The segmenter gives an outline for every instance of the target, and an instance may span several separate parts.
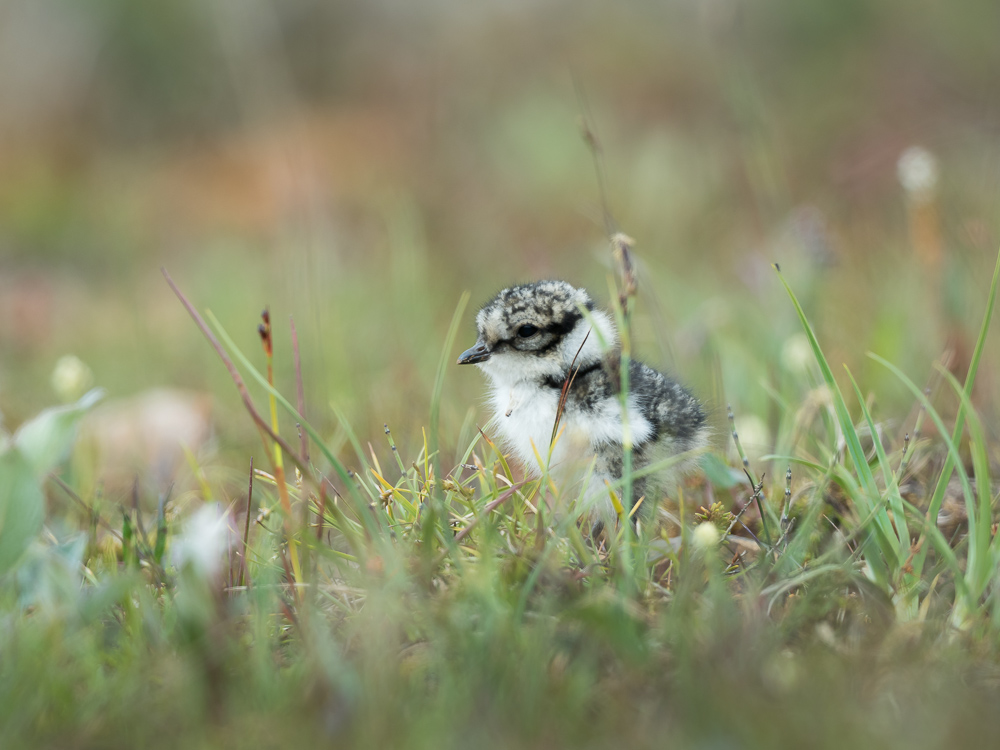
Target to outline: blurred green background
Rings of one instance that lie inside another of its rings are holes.
[[[580,115],[588,115],[603,148],[610,206],[621,229],[634,238],[641,266],[640,355],[689,381],[723,423],[726,403],[759,423],[762,448],[777,417],[769,390],[789,394],[799,324],[769,265],[778,260],[802,299],[834,366],[844,362],[902,418],[911,404],[896,381],[865,361],[866,350],[879,351],[921,383],[944,348],[952,349],[957,371],[981,315],[1000,232],[1000,45],[1000,4],[987,0],[948,4],[923,0],[681,0],[666,3],[534,2],[323,2],[319,0],[1,0],[0,5],[0,409],[8,430],[55,399],[49,376],[61,355],[77,354],[115,400],[164,386],[212,395],[211,416],[224,451],[259,445],[225,372],[159,274],[164,265],[199,309],[211,308],[248,354],[263,365],[256,331],[260,309],[269,304],[275,324],[279,386],[294,394],[287,320],[293,315],[300,333],[308,417],[329,434],[336,432],[335,404],[365,440],[389,423],[405,456],[416,453],[449,320],[465,289],[475,304],[508,283],[552,276],[586,286],[604,302],[610,261],[593,160],[580,134]],[[441,419],[450,442],[466,420],[485,421],[478,373],[453,367],[448,373]],[[916,145],[936,164],[936,177],[905,190],[898,176],[900,157]],[[976,400],[985,417],[993,415],[997,347],[994,333]],[[475,337],[469,308],[456,346],[463,348]]]

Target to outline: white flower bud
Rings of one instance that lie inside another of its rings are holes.
[[[74,355],[64,355],[57,362],[51,376],[51,385],[60,400],[67,403],[75,401],[88,389],[93,380],[93,375],[90,369],[84,362]]]
[[[694,528],[692,534],[692,541],[695,548],[701,550],[711,549],[717,546],[721,539],[721,535],[713,522],[705,521]]]
[[[905,150],[897,162],[897,175],[902,186],[911,198],[925,200],[933,194],[938,180],[938,172],[937,161],[933,154],[926,149],[919,146],[913,146]]]
[[[814,354],[808,338],[805,333],[796,333],[786,339],[782,347],[780,357],[781,365],[789,372],[795,374],[803,374],[809,371],[815,360]]]
[[[229,517],[218,503],[206,503],[184,522],[182,535],[172,543],[171,557],[174,564],[180,569],[189,564],[201,576],[207,578],[215,578],[221,571],[223,556],[236,541],[235,535],[231,528]]]

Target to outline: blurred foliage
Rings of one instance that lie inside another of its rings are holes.
[[[926,0],[707,0],[676,2],[427,3],[224,0],[136,3],[125,0],[3,0],[0,4],[0,416],[10,438],[54,399],[50,374],[71,353],[109,395],[88,417],[63,476],[94,512],[81,514],[48,482],[47,518],[2,585],[1,723],[7,736],[61,746],[153,745],[164,738],[235,747],[352,740],[381,746],[541,744],[602,745],[625,736],[635,745],[680,745],[946,747],[993,739],[982,718],[996,696],[995,627],[956,633],[946,622],[955,591],[939,561],[922,575],[926,623],[896,623],[891,590],[870,591],[849,564],[796,590],[765,617],[760,600],[721,584],[716,570],[695,560],[668,605],[628,597],[613,576],[582,592],[572,574],[546,570],[528,617],[518,610],[519,591],[534,562],[527,551],[430,587],[407,548],[395,562],[400,577],[353,569],[331,594],[310,593],[290,620],[276,557],[280,536],[261,534],[255,591],[230,598],[185,573],[156,542],[161,523],[174,534],[210,494],[225,505],[244,497],[248,454],[265,455],[226,373],[161,279],[165,265],[199,309],[210,308],[254,364],[264,365],[255,326],[263,306],[273,311],[277,389],[295,393],[288,315],[299,328],[307,416],[335,457],[353,468],[390,425],[401,456],[420,457],[447,325],[465,289],[475,303],[512,281],[561,276],[607,299],[610,268],[601,195],[578,119],[586,117],[599,136],[611,213],[637,244],[641,285],[634,332],[640,357],[679,374],[708,403],[719,437],[707,482],[729,511],[744,479],[725,463],[725,404],[733,404],[750,460],[780,487],[785,465],[764,455],[840,452],[828,389],[770,263],[781,263],[866,440],[845,362],[895,451],[918,417],[916,400],[900,379],[865,356],[870,349],[900,367],[950,425],[959,403],[933,367],[940,357],[960,381],[968,369],[998,243],[1000,4],[969,0],[959,8]],[[440,404],[442,465],[456,465],[485,418],[477,374],[447,370]],[[990,333],[972,400],[984,426],[977,457],[996,465],[998,337]],[[927,148],[939,172],[929,193],[906,192],[896,175],[900,156],[914,144]],[[914,469],[921,481],[899,487],[904,499],[926,500],[944,455],[928,420]],[[825,493],[835,523],[865,525],[838,488]],[[179,389],[166,412],[189,422],[165,421],[146,396],[161,387]],[[829,541],[830,529],[815,527],[800,538],[813,553]],[[962,492],[947,491],[942,514],[961,519]],[[0,473],[30,482],[9,450]],[[188,454],[161,450],[183,430]],[[282,434],[295,437],[295,419],[281,415]],[[469,309],[457,341],[473,335]],[[971,439],[957,446],[971,463]]]

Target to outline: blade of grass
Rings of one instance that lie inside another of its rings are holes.
[[[253,490],[253,478],[254,474],[253,465],[253,458],[251,455],[250,464],[248,486],[248,493],[246,509],[245,525],[243,537],[243,542],[241,550],[241,563],[238,581],[238,586],[242,587],[245,583],[247,570],[247,557],[249,553],[249,535]]]
[[[359,469],[359,473],[363,475],[369,471],[371,467],[369,460],[365,453],[363,448],[346,415],[340,407],[332,400],[329,405],[353,450],[358,461]]]
[[[899,550],[908,550],[910,541],[896,476],[891,466],[879,436],[877,428],[856,381],[846,364],[845,369],[855,392],[863,415],[869,427],[879,464],[886,487],[886,493],[888,504],[893,513],[899,545]]]
[[[987,301],[986,309],[970,362],[963,391],[966,396],[971,397],[972,391],[995,306],[998,284],[1000,280],[1000,251],[997,259]],[[934,490],[928,512],[932,518],[936,518],[941,506],[954,466],[951,455],[949,454]],[[964,402],[959,407],[951,442],[958,442],[964,427],[965,409]],[[920,576],[926,555],[926,549],[922,549],[913,562],[915,575]]]
[[[814,461],[784,454],[768,454],[761,457],[761,461],[777,461],[775,460],[785,461],[808,468],[812,469],[820,473],[824,473],[827,469]]]
[[[940,415],[920,388],[897,367],[883,358],[873,353],[868,353],[869,357],[885,367],[901,381],[921,403],[939,431],[940,436],[948,451],[947,467],[949,462],[957,469],[968,509],[974,505],[972,489],[955,441],[948,434],[947,429]],[[919,550],[913,561],[914,574],[919,579],[918,570],[922,572],[922,567],[926,554],[926,545],[918,541]],[[940,503],[935,507],[933,500],[926,514],[925,529],[932,526],[936,527],[936,520],[940,507]],[[918,556],[921,568],[917,567]]]
[[[453,314],[445,339],[438,365],[431,397],[428,454],[433,461],[435,483],[431,489],[431,495],[437,508],[443,537],[450,552],[454,555],[457,549],[449,524],[448,514],[444,510],[444,495],[442,491],[444,473],[441,471],[439,446],[440,434],[440,411],[444,382],[447,370],[452,360],[451,355],[463,313],[471,296],[470,292],[464,291],[461,296]]]
[[[462,316],[471,296],[470,292],[465,291],[461,296],[453,314],[446,336],[439,361],[431,397],[430,414],[430,453],[437,453],[439,445],[439,426],[441,401],[445,377],[449,366],[452,360],[451,355],[457,335]],[[434,476],[441,477],[441,471],[436,471]]]
[[[164,267],[160,269],[166,281],[224,364],[240,395],[245,408],[260,432],[273,440],[299,469],[306,480],[318,487],[318,482],[307,466],[303,464],[292,447],[278,434],[274,432],[256,408],[243,379],[226,350],[201,316],[175,283]],[[353,485],[347,479],[347,472],[314,430],[263,377],[235,345],[209,311],[208,314],[243,365],[263,387],[273,393],[281,405],[300,418],[301,423],[334,467],[350,492],[351,498],[363,509],[364,502]],[[359,539],[345,531],[345,536],[352,547],[359,555],[364,552]]]
[[[578,358],[591,333],[592,328],[586,333],[571,362],[569,367],[567,376],[563,384],[557,406],[556,413],[550,439],[550,446],[555,442],[560,422],[569,396],[569,392],[572,387],[578,372],[580,368],[576,364]]]
[[[170,489],[165,494],[161,495],[159,499],[157,511],[157,525],[153,557],[157,565],[162,565],[168,533],[168,525],[166,519],[165,512],[166,504],[169,497]]]
[[[972,597],[978,599],[984,592],[994,566],[993,551],[991,547],[992,527],[992,498],[988,455],[982,424],[961,384],[947,369],[939,365],[939,370],[956,393],[965,408],[970,436],[970,450],[972,457],[978,505],[969,503],[971,498],[967,498],[968,554],[965,577]]]
[[[921,532],[934,548],[953,576],[957,591],[956,598],[965,598],[968,594],[961,565],[954,551],[948,541],[937,527],[935,521],[925,517],[921,528]],[[922,514],[920,509],[904,499],[903,503],[906,510],[916,517],[920,517]]]
[[[296,585],[303,582],[302,571],[299,559],[294,520],[285,473],[281,446],[276,443],[273,446],[273,457],[274,475],[284,516],[284,526],[293,577],[292,595],[297,599],[299,594]],[[263,322],[259,329],[266,360],[267,383],[274,389],[273,364],[273,339],[269,311],[266,307],[262,313]],[[280,432],[276,400],[272,392],[268,398],[271,429],[276,435]]]
[[[617,289],[613,280],[608,280],[612,293],[612,307],[619,332],[620,344],[618,373],[620,380],[619,398],[620,402],[623,458],[621,490],[621,503],[626,512],[632,508],[633,476],[632,472],[633,446],[632,432],[629,415],[630,371],[631,351],[630,328],[630,297]]]
[[[289,316],[296,387],[297,409],[300,414],[305,414],[305,400],[299,344],[297,331],[293,317]],[[303,463],[309,465],[308,435],[303,428],[298,424],[300,437],[301,459]]]
[[[793,291],[775,264],[778,277],[792,302],[819,366],[823,379],[831,393],[838,423],[856,471],[861,481],[863,491],[851,498],[856,502],[860,501],[865,515],[877,505],[880,495],[841,392],[810,323]],[[896,571],[906,556],[900,554],[899,542],[884,507],[874,518],[876,532],[875,539],[884,557],[884,562],[890,571]]]
[[[454,540],[456,544],[462,541],[476,526],[483,518],[485,518],[502,504],[515,495],[527,482],[521,482],[486,505],[481,514],[475,518],[466,526],[457,533]]]
[[[825,504],[823,493],[830,479],[830,475],[826,474],[816,485],[813,491],[813,499],[809,504],[804,515],[799,516],[799,520],[788,544],[774,565],[773,574],[779,580],[790,572],[789,569],[801,568],[805,566],[805,561],[810,549],[811,543],[810,538],[822,515]]]
[[[235,385],[249,414],[259,429],[282,447],[289,455],[294,455],[294,451],[278,434],[272,431],[270,425],[264,419],[256,408],[250,396],[243,379],[225,349],[200,315],[176,284],[164,267],[160,269],[166,281],[222,361]],[[250,366],[256,377],[266,385],[266,381]],[[249,361],[243,356],[242,361],[249,365]],[[307,473],[306,467],[300,466],[303,473]]]
[[[274,388],[241,351],[212,312],[208,310],[206,315],[228,349],[244,368],[267,393],[274,396],[278,404],[297,420],[308,433],[310,437],[333,468],[344,485],[356,506],[355,511],[371,538],[377,537],[377,529],[374,523],[374,518],[367,511],[367,503],[360,493],[346,468],[329,449],[317,431],[278,390]],[[298,464],[298,453],[282,440],[282,449]],[[300,467],[304,474],[308,473],[308,467]],[[268,433],[275,436],[268,425]]]
[[[692,459],[711,451],[711,446],[704,446],[667,457],[658,461],[653,462],[639,469],[633,471],[632,476],[634,480],[658,473],[674,466],[685,463]],[[609,485],[612,489],[617,490],[622,487],[625,478],[620,478],[613,481],[609,481]]]
[[[491,440],[480,427],[479,433],[486,443],[493,451],[500,463],[504,471],[504,475],[509,484],[513,484],[513,476],[506,458],[502,452],[492,440]]]

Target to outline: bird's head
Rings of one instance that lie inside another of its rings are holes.
[[[587,292],[562,281],[542,281],[505,288],[481,308],[476,318],[478,337],[476,344],[459,357],[458,364],[476,364],[495,382],[513,383],[524,380],[542,380],[565,375],[574,359],[580,365],[590,364],[601,357],[602,342],[612,346],[616,341],[615,327],[608,315],[595,309],[594,304]]]

